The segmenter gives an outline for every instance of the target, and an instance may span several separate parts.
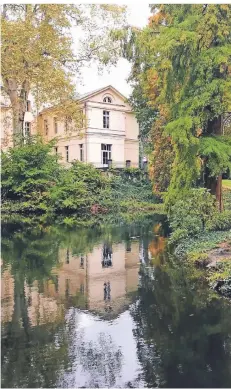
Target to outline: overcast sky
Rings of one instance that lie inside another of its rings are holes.
[[[112,85],[128,98],[131,92],[131,88],[127,81],[130,71],[130,65],[127,60],[121,58],[118,63],[117,66],[111,67],[110,71],[105,70],[102,75],[98,75],[97,66],[91,66],[91,68],[84,68],[83,71],[82,86],[79,81],[77,87],[77,92],[82,94],[108,85]],[[150,15],[149,7],[147,3],[135,3],[134,5],[128,6],[128,20],[129,24],[140,27],[147,25],[148,19]]]

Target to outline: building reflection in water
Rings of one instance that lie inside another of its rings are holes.
[[[103,268],[112,266],[112,245],[110,244],[105,243],[103,244],[102,257],[102,266]]]
[[[87,254],[75,255],[70,248],[59,249],[59,267],[53,268],[50,280],[43,281],[42,285],[35,280],[31,286],[24,280],[24,286],[25,298],[29,320],[32,326],[41,325],[45,323],[65,320],[64,317],[65,309],[71,306],[75,306],[81,309],[86,309],[100,315],[104,315],[110,313],[115,317],[127,307],[130,302],[130,294],[138,289],[139,269],[139,260],[140,244],[138,239],[128,243],[123,242],[115,244],[102,243],[94,247],[92,251]],[[15,298],[15,294],[14,279],[9,268],[2,273],[2,322],[8,322],[12,320],[14,310]]]

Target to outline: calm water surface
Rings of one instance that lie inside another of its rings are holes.
[[[179,262],[169,254],[166,248],[165,227],[163,220],[154,217],[129,225],[116,225],[104,228],[72,229],[56,226],[46,227],[39,225],[35,228],[10,223],[2,227],[2,373],[2,387],[41,387],[45,388],[58,387],[72,388],[77,387],[231,387],[231,306],[229,300],[221,299],[209,289],[196,270]]]

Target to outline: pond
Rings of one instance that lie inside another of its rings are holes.
[[[111,224],[101,228],[68,228],[57,225],[32,227],[10,223],[2,227],[2,374],[2,387],[41,387],[45,388],[62,387],[70,388],[81,387],[231,387],[231,303],[209,289],[201,272],[178,260],[171,255],[166,245],[166,222],[159,216],[154,216],[129,224]]]

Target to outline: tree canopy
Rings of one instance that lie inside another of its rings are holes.
[[[211,190],[211,194],[216,194],[221,209],[222,205],[221,192],[221,174],[230,166],[231,154],[231,138],[223,135],[223,127],[222,123],[225,113],[230,112],[231,104],[231,69],[230,65],[231,53],[231,5],[208,5],[151,5],[152,15],[149,20],[149,25],[141,31],[129,32],[126,43],[133,57],[133,65],[140,69],[140,74],[136,73],[144,93],[148,100],[149,105],[158,111],[158,121],[154,125],[154,131],[161,131],[164,136],[169,136],[174,152],[174,158],[171,168],[171,178],[166,200],[169,205],[186,191],[197,184],[200,178],[204,186]],[[140,55],[137,66],[137,51]],[[131,50],[131,46],[136,49]]]
[[[4,5],[1,16],[2,52],[1,74],[4,91],[9,98],[13,112],[13,125],[14,135],[21,135],[28,96],[31,91],[38,107],[44,104],[59,104],[65,102],[65,114],[77,119],[80,113],[76,114],[76,105],[70,104],[69,113],[67,102],[71,102],[75,97],[75,86],[74,77],[79,74],[82,65],[96,59],[103,65],[116,62],[119,55],[119,45],[113,38],[113,31],[125,24],[125,8],[111,5],[87,5],[49,4],[17,4],[13,5]],[[79,34],[77,44],[73,40],[73,34]],[[82,37],[78,28],[83,30]],[[76,25],[78,30],[73,30]]]

